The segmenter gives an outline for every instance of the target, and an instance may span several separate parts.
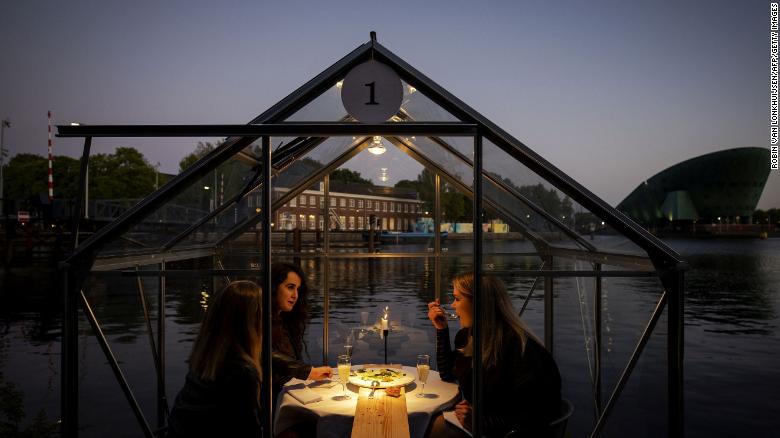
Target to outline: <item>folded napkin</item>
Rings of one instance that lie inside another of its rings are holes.
[[[302,404],[306,404],[315,402],[320,401],[322,397],[310,389],[305,387],[300,389],[292,389],[287,392]]]

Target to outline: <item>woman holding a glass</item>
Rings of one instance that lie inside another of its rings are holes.
[[[472,272],[456,276],[453,280],[453,306],[462,326],[455,336],[455,350],[451,347],[447,317],[438,300],[428,304],[428,316],[436,329],[437,345],[437,362],[441,379],[445,381],[457,381],[464,399],[456,405],[454,413],[439,414],[430,422],[427,437],[465,437],[472,426],[472,364],[474,353],[471,332],[474,317],[473,306],[474,299],[482,299],[482,337],[483,391],[491,396],[483,399],[483,430],[486,436],[502,436],[510,430],[522,431],[524,436],[543,437],[549,435],[549,423],[559,415],[561,400],[561,381],[558,369],[551,355],[520,319],[513,307],[504,284],[497,278],[486,276],[482,278],[481,297],[475,297],[475,282]]]

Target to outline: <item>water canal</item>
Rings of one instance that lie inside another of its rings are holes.
[[[780,239],[756,240],[667,240],[693,266],[687,277],[685,356],[686,437],[770,436],[777,430],[776,406],[780,405],[780,370],[777,366],[780,347]],[[345,337],[355,332],[354,363],[382,361],[383,344],[371,327],[385,306],[390,306],[392,326],[388,354],[391,361],[411,364],[417,354],[434,352],[434,332],[425,315],[426,303],[434,297],[433,266],[425,259],[336,260],[331,263],[329,348],[331,359],[342,349]],[[22,395],[27,422],[42,409],[49,419],[59,416],[60,303],[55,277],[35,275],[3,278],[0,314],[0,370],[3,381],[14,385],[13,393]],[[564,396],[575,402],[576,412],[570,423],[572,436],[584,436],[594,422],[590,372],[593,366],[592,344],[593,279],[562,278],[555,281],[555,354],[564,379]],[[154,422],[154,369],[134,277],[107,288],[103,279],[93,278],[88,295],[128,379],[150,421]],[[603,309],[604,321],[604,394],[608,394],[618,377],[660,295],[660,283],[654,279],[604,279]],[[607,427],[605,436],[663,436],[666,427],[665,396],[665,320],[663,316]],[[80,358],[81,421],[84,436],[138,436],[140,431],[85,320],[81,321]],[[170,278],[168,282],[166,351],[168,396],[173,398],[183,382],[189,348],[197,332],[210,278]],[[303,265],[314,288],[310,298],[312,319],[306,338],[311,362],[322,362],[322,262],[304,259]],[[490,256],[486,261],[506,281],[518,309],[534,279],[510,275],[513,269],[538,269],[538,261],[529,257]],[[523,317],[540,337],[543,333],[543,293],[538,289]],[[470,257],[452,257],[443,261],[443,278],[470,267]],[[518,252],[527,250],[522,242],[490,242],[493,251]],[[156,315],[155,279],[146,279],[148,299]],[[565,268],[587,270],[588,266],[573,264]],[[450,251],[457,252],[457,243],[450,243]]]

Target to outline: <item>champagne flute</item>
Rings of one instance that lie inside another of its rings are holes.
[[[350,360],[353,352],[354,342],[355,338],[353,329],[352,331],[351,329],[345,340],[343,345],[344,349],[344,354],[350,357]]]
[[[422,387],[421,392],[416,395],[416,397],[420,398],[427,397],[424,393],[424,388],[427,381],[428,376],[430,368],[430,356],[426,354],[421,354],[417,356],[417,368],[418,380],[422,383]]]
[[[339,400],[349,400],[351,397],[347,394],[346,389],[346,384],[349,378],[351,367],[351,356],[347,355],[339,355],[337,365],[338,369],[339,381],[342,385],[343,391],[343,395],[341,396],[334,397],[334,399]]]

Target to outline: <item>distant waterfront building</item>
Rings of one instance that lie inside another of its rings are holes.
[[[643,182],[616,207],[639,223],[649,226],[658,226],[678,221],[708,223],[752,223],[752,217],[769,175],[769,149],[754,147],[747,147],[724,150],[696,157],[674,165]]]
[[[305,190],[276,211],[273,227],[277,231],[298,229],[305,230],[323,230],[328,216],[331,230],[357,231],[370,229],[371,220],[375,221],[375,230],[406,231],[413,230],[418,219],[423,216],[423,201],[419,200],[416,192],[399,188],[332,183],[327,209],[323,188]],[[278,196],[286,192],[286,188],[274,188]],[[259,204],[259,198],[252,200]]]

